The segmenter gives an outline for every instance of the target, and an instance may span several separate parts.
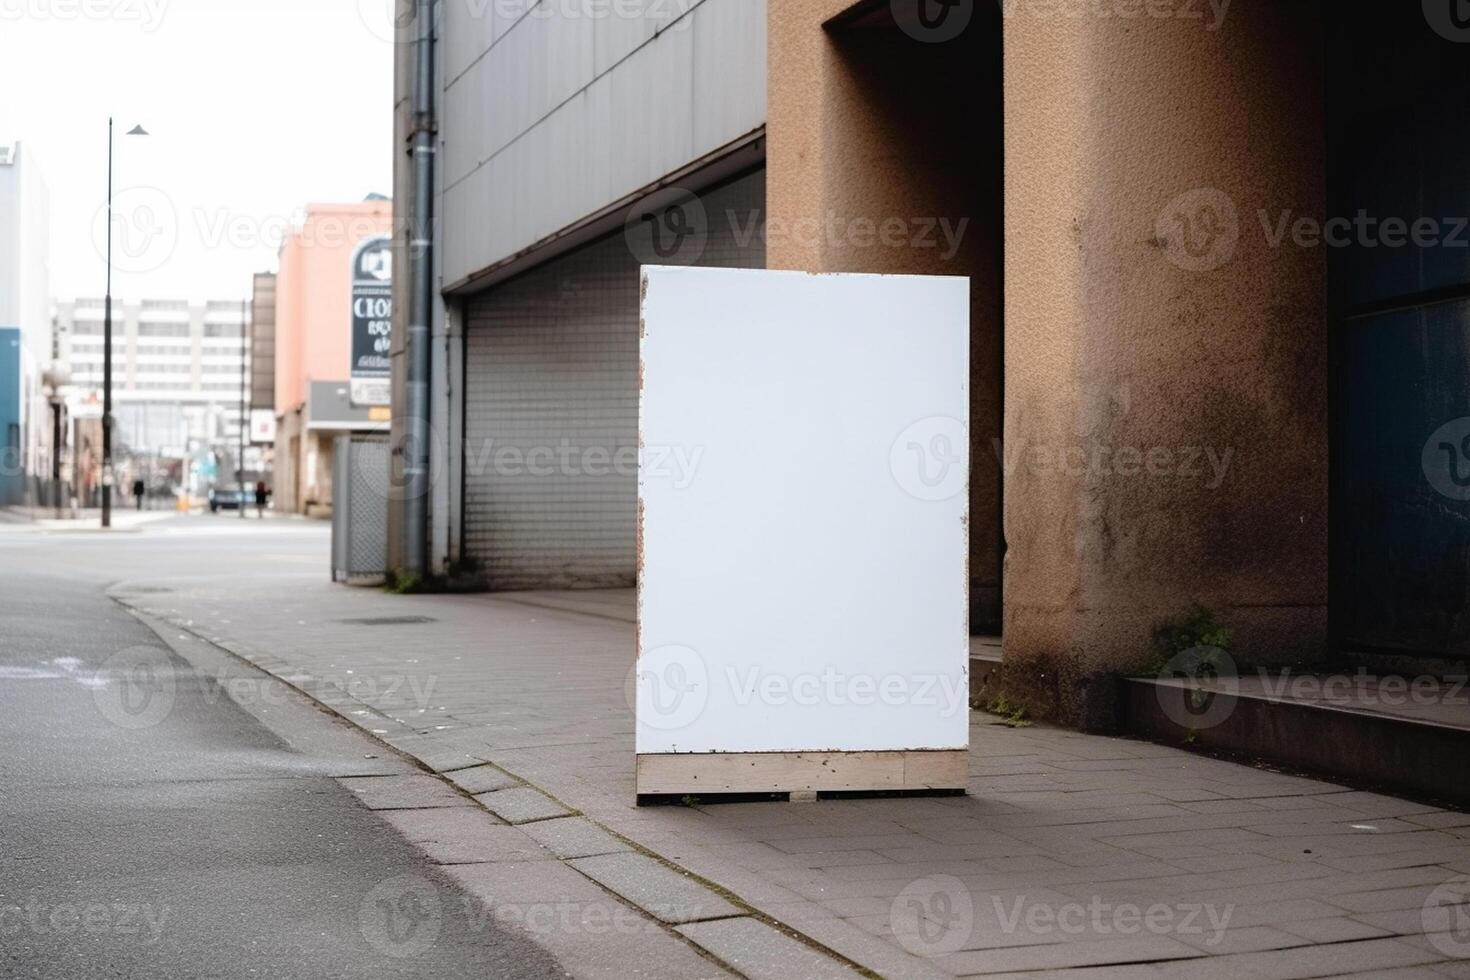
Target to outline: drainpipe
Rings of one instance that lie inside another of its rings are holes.
[[[405,517],[405,561],[407,573],[421,578],[428,572],[428,507],[430,460],[429,386],[431,366],[430,329],[433,313],[433,189],[436,128],[434,114],[434,55],[433,0],[416,0],[416,62],[411,135],[414,185],[409,248],[411,301],[406,334],[407,383],[407,426],[404,467]]]

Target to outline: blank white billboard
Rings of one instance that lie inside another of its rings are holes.
[[[637,753],[854,753],[966,749],[968,741],[967,518],[968,514],[969,286],[966,278],[857,275],[649,266],[644,271],[641,404],[639,634],[636,698]]]

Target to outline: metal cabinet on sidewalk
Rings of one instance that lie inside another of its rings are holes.
[[[377,585],[385,581],[390,453],[386,436],[344,435],[335,439],[334,454],[332,533],[332,577],[334,581],[354,585]]]

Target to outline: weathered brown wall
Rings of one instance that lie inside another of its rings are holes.
[[[1235,0],[1220,19],[1209,5],[1140,5],[1137,17],[1099,16],[1097,4],[1014,3],[1003,22],[1004,110],[1003,256],[995,247],[1002,222],[987,206],[994,170],[993,115],[987,107],[985,32],[1000,21],[983,2],[959,39],[929,45],[862,26],[828,33],[821,24],[854,6],[847,0],[770,0],[768,170],[771,268],[970,274],[975,298],[973,565],[978,596],[1001,542],[985,521],[1005,493],[1005,686],[1037,714],[1099,726],[1114,717],[1108,678],[1147,661],[1155,626],[1203,604],[1235,632],[1234,652],[1243,663],[1319,660],[1326,652],[1327,554],[1327,345],[1323,251],[1270,243],[1259,213],[1321,216],[1325,208],[1322,17],[1318,4]],[[869,248],[781,234],[780,222],[819,224],[835,216],[971,216],[963,250],[949,264],[914,248]],[[989,433],[1001,395],[1001,303],[1004,320],[1004,459],[997,468]],[[1148,16],[1158,8],[1201,17]]]
[[[1323,250],[1271,246],[1258,213],[1320,216],[1325,209],[1322,25],[1313,4],[1236,0],[1216,31],[1204,20],[1017,15],[1005,23],[1006,452],[1016,463],[1006,485],[1005,653],[1008,686],[1040,712],[1085,724],[1107,723],[1107,685],[1088,681],[1144,662],[1154,625],[1202,603],[1234,630],[1237,660],[1274,663],[1321,658],[1326,652],[1327,550],[1327,346]],[[1069,449],[1136,447],[1142,455],[1095,465],[1045,466],[1029,454],[1050,460]],[[1219,486],[1207,463],[1201,477],[1181,471],[1185,446],[1232,453]],[[1231,245],[1229,209],[1237,214],[1238,241]]]
[[[1000,529],[1001,479],[994,448],[1001,426],[1001,98],[999,18],[977,19],[961,37],[944,44],[926,44],[908,35],[883,16],[828,32],[822,24],[853,5],[850,0],[770,0],[767,174],[769,268],[970,276],[972,303],[972,449],[970,555],[973,628],[993,629],[999,625],[1001,544]]]

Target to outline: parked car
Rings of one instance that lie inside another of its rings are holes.
[[[209,509],[213,514],[222,509],[231,510],[239,510],[243,504],[249,506],[253,504],[253,488],[243,492],[237,487],[226,488],[216,487],[211,487],[208,496]]]

